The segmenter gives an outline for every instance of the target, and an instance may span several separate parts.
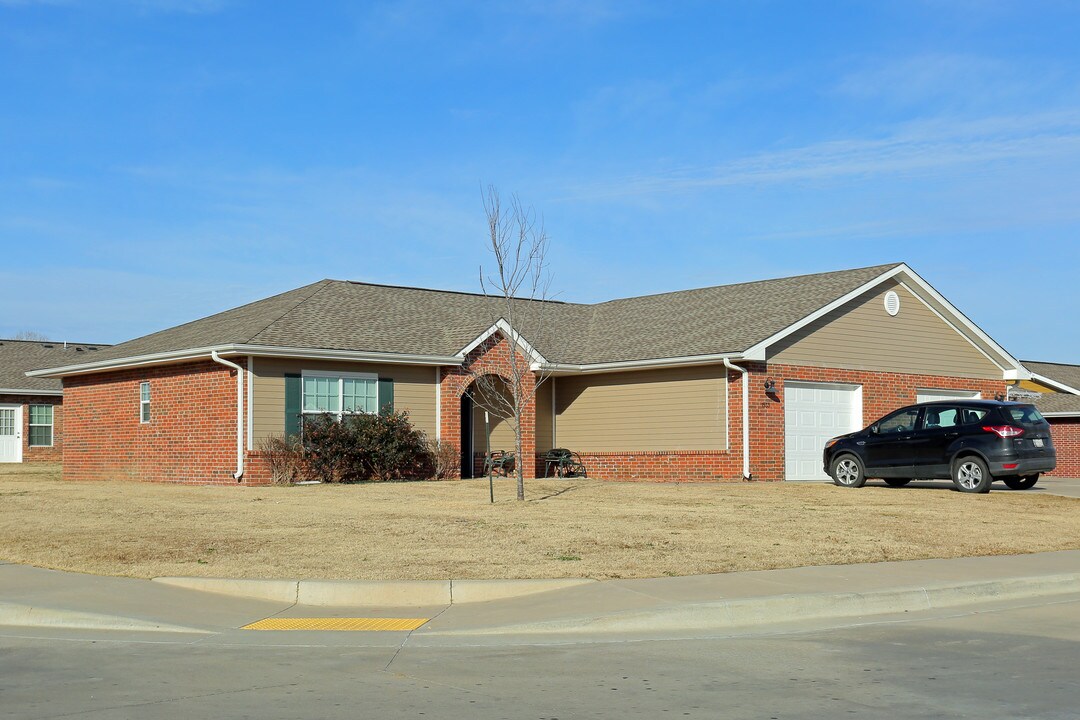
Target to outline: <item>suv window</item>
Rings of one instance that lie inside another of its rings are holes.
[[[1045,421],[1040,412],[1032,405],[1018,405],[1004,408],[1006,417],[1019,424],[1028,426],[1040,424]]]
[[[925,408],[923,424],[923,429],[950,428],[955,427],[959,424],[959,409],[954,407],[946,407],[934,406]]]
[[[901,410],[894,413],[881,420],[878,424],[877,434],[893,434],[913,431],[919,416],[920,409],[916,407]]]
[[[980,408],[960,408],[960,425],[969,425],[979,423],[988,414],[988,410]]]

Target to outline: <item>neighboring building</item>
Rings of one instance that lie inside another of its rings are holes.
[[[46,365],[67,364],[90,360],[95,352],[106,345],[94,345],[0,339],[0,463],[37,462],[61,462],[63,429],[62,382],[56,379],[25,376],[26,371]]]
[[[821,480],[821,451],[826,438],[860,428],[894,408],[926,398],[1003,396],[1007,382],[1028,379],[1024,367],[904,264],[898,264],[622,299],[593,305],[547,302],[547,336],[522,338],[513,352],[547,375],[524,415],[524,469],[529,476],[544,468],[537,455],[555,446],[580,452],[592,476],[611,479],[702,480]],[[481,295],[326,280],[31,373],[36,377],[63,378],[68,439],[64,449],[65,478],[120,478],[189,483],[266,482],[269,475],[257,452],[264,437],[297,432],[304,412],[371,410],[389,405],[408,410],[415,425],[430,435],[462,447],[462,474],[472,475],[486,445],[482,415],[471,399],[471,371],[505,376],[514,330],[494,314],[492,301]],[[513,448],[508,422],[494,418],[492,449]]]
[[[1050,423],[1058,460],[1057,468],[1053,474],[1057,476],[1080,478],[1080,365],[1027,361],[1022,363],[1031,373],[1031,378],[1018,383],[1021,389],[1040,393],[1032,400]]]

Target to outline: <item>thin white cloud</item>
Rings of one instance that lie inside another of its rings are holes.
[[[855,138],[826,141],[788,150],[763,153],[711,166],[684,167],[661,173],[604,181],[572,188],[574,198],[596,198],[694,191],[713,187],[765,185],[806,182],[823,182],[848,178],[933,173],[966,166],[987,165],[1003,161],[1045,158],[1059,160],[1064,157],[1080,157],[1080,110],[1036,115],[988,118],[976,120],[935,119],[905,124],[878,138]]]

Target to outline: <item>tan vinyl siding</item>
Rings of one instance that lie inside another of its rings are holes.
[[[684,368],[559,377],[556,382],[556,422],[554,444],[579,452],[598,452],[640,450],[725,450],[726,402],[725,372],[723,366],[710,365]]]
[[[535,439],[537,452],[544,452],[553,448],[553,399],[552,395],[555,378],[547,378],[536,390],[536,420]]]
[[[252,412],[253,439],[256,450],[260,441],[267,436],[284,433],[285,396],[284,377],[286,373],[301,374],[303,370],[371,373],[394,379],[395,410],[408,410],[411,422],[430,437],[434,437],[436,428],[436,390],[434,369],[426,366],[412,366],[256,357],[254,361],[254,393]]]
[[[500,418],[489,411],[491,427],[491,450],[514,452],[516,445],[516,438],[514,430],[513,418]],[[486,445],[484,409],[478,405],[474,405],[473,438],[474,452],[483,454],[486,450]]]
[[[1001,379],[1002,371],[963,336],[938,316],[901,284],[889,281],[835,310],[770,348],[767,362],[772,363],[920,374],[993,379]],[[891,317],[884,308],[884,295],[893,289],[900,297],[900,312]]]

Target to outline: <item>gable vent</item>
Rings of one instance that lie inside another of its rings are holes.
[[[898,295],[895,291],[888,291],[884,298],[884,306],[887,313],[891,316],[896,316],[900,309],[900,299]]]

